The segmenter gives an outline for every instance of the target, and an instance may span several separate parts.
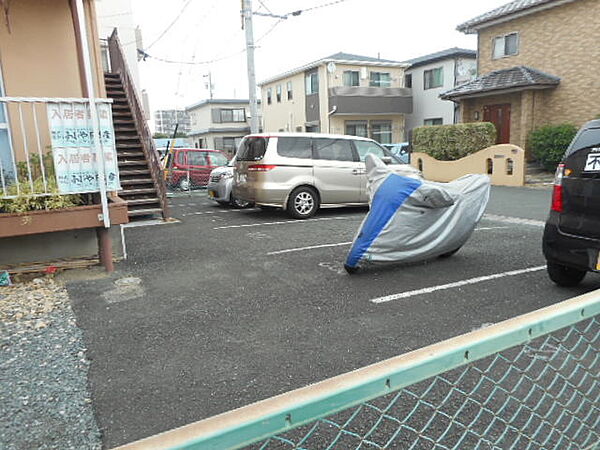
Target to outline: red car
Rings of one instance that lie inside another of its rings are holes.
[[[188,190],[193,187],[204,186],[208,184],[210,172],[217,167],[227,165],[229,159],[226,154],[218,150],[200,149],[191,148],[189,149],[175,149],[168,155],[165,167],[165,178],[168,184],[173,187],[177,187],[183,190]]]

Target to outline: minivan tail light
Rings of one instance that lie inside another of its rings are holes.
[[[275,165],[255,164],[249,165],[248,170],[248,171],[257,172],[266,172],[271,170],[278,166]]]
[[[559,164],[557,168],[554,182],[551,209],[557,212],[563,212],[564,205],[563,202],[563,187],[562,183],[564,174],[565,166],[564,164]]]

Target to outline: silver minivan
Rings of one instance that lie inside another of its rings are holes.
[[[367,181],[364,161],[367,154],[375,154],[388,164],[401,164],[401,162],[386,149],[371,139],[353,136],[309,133],[273,133],[248,135],[241,142],[236,155],[233,188],[234,196],[260,206],[282,207],[293,217],[301,219],[312,217],[320,207],[368,205]]]

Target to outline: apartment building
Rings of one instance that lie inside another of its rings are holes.
[[[274,131],[320,132],[370,137],[382,143],[392,143],[401,141],[404,137],[405,117],[412,112],[412,101],[411,90],[404,87],[404,76],[407,63],[345,53],[337,53],[270,78],[260,83],[264,124],[264,131]]]

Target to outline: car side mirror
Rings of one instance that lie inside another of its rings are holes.
[[[392,163],[392,157],[388,156],[382,156],[380,159],[387,165],[388,165]]]

